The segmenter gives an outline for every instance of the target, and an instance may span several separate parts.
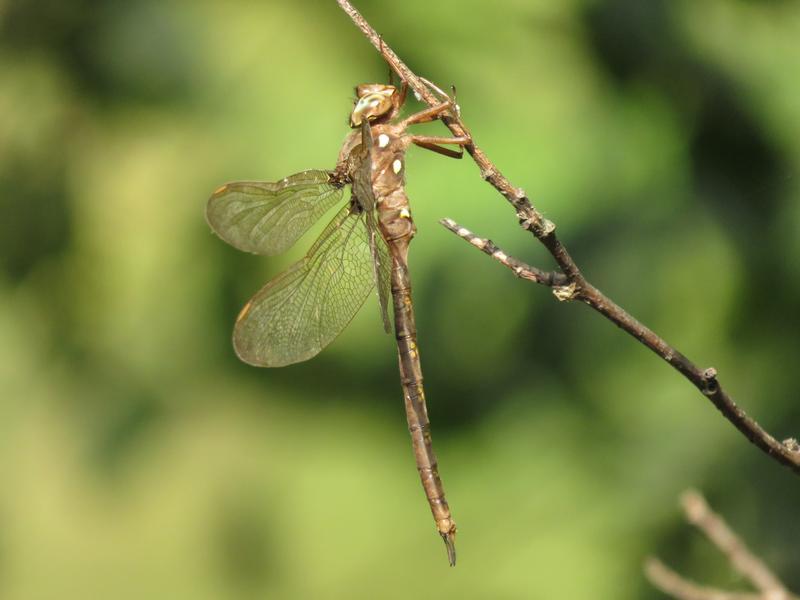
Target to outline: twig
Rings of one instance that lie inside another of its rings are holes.
[[[754,555],[730,528],[721,517],[712,511],[703,497],[698,491],[688,490],[681,497],[681,503],[688,521],[703,532],[727,557],[732,566],[744,577],[750,581],[754,587],[764,593],[779,591],[787,593],[782,583],[760,559]]]
[[[686,579],[665,565],[656,558],[649,558],[645,563],[644,570],[649,581],[657,588],[666,594],[680,600],[763,600],[761,595],[750,593],[743,593],[727,592],[713,588],[700,586]]]
[[[644,567],[645,574],[653,585],[665,593],[679,600],[800,600],[787,589],[765,564],[748,549],[722,518],[711,510],[703,496],[698,491],[690,490],[681,495],[681,502],[688,522],[702,531],[728,559],[731,565],[735,569],[757,589],[758,593],[748,593],[728,592],[714,588],[700,586],[686,579],[665,565],[658,558],[647,558]]]
[[[797,448],[797,443],[792,439],[779,442],[735,404],[718,382],[715,369],[709,368],[702,371],[687,358],[655,333],[630,315],[582,277],[577,280],[559,273],[560,277],[545,277],[529,276],[524,278],[551,287],[556,298],[562,301],[580,300],[594,309],[657,354],[696,386],[720,411],[730,421],[753,443],[781,463],[800,473],[800,453]],[[483,244],[488,245],[507,259],[503,263],[518,274],[514,265],[525,265],[520,260],[506,254],[489,240],[480,238],[451,219],[439,221],[448,229],[478,248]]]
[[[514,274],[521,278],[556,289],[569,285],[569,279],[561,273],[553,271],[547,272],[527,264],[505,253],[489,239],[480,238],[465,228],[460,227],[456,222],[450,219],[443,219],[439,222],[445,227],[513,271]]]
[[[521,226],[532,234],[546,247],[558,266],[560,273],[548,273],[534,268],[504,253],[490,241],[480,238],[449,219],[441,222],[449,229],[493,257],[523,278],[551,287],[559,301],[578,300],[594,309],[656,353],[699,389],[736,428],[751,442],[780,463],[800,474],[800,447],[794,439],[779,441],[767,432],[738,406],[723,389],[713,368],[701,369],[652,331],[638,321],[587,281],[565,247],[557,237],[555,224],[542,216],[533,206],[523,190],[512,185],[476,144],[464,146],[480,169],[481,177],[489,183],[513,206]],[[348,0],[337,0],[338,3],[399,76],[408,84],[421,100],[430,105],[440,102],[420,78],[411,71],[352,5]],[[471,135],[456,111],[455,115],[444,116],[442,120],[455,136]]]

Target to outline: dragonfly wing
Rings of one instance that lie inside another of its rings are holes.
[[[372,158],[373,138],[370,126],[367,121],[363,121],[361,129],[362,144],[357,150],[356,160],[359,161],[353,171],[352,193],[364,212],[369,238],[369,245],[373,268],[373,276],[378,292],[382,320],[386,333],[391,333],[392,329],[388,309],[389,300],[391,296],[391,260],[387,246],[378,228],[375,213],[377,202],[372,184]]]
[[[388,310],[391,293],[391,258],[388,248],[377,227],[373,213],[367,211],[365,215],[369,238],[369,244],[372,263],[374,280],[377,288],[384,330],[387,334],[393,332]]]
[[[283,253],[316,221],[343,197],[343,184],[335,181],[333,173],[328,171],[310,170],[290,176],[278,182],[236,182],[225,184],[213,193],[207,204],[206,217],[211,228],[225,241],[238,249],[257,254],[273,255]]]
[[[309,251],[306,256],[267,284],[246,304],[237,319],[233,339],[236,353],[243,361],[256,366],[278,367],[306,360],[316,355],[336,337],[352,319],[374,286],[368,231],[365,225],[363,212],[353,210],[348,206],[338,212]]]
[[[374,211],[377,204],[372,184],[372,155],[373,139],[370,127],[366,121],[363,122],[361,131],[362,135],[362,144],[355,149],[357,163],[354,167],[352,173],[352,192],[363,209],[368,212]]]

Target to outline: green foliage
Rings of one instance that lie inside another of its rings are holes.
[[[418,151],[408,157],[409,190],[419,231],[410,254],[434,442],[459,533],[459,566],[449,569],[417,479],[404,422],[394,350],[372,299],[340,339],[311,362],[276,370],[259,370],[237,362],[229,343],[234,316],[251,294],[310,245],[313,231],[285,257],[264,258],[236,252],[210,233],[202,215],[210,192],[228,180],[276,180],[305,169],[331,169],[345,135],[353,85],[386,77],[385,66],[333,2],[58,2],[8,0],[0,3],[0,592],[3,598],[462,598],[656,598],[641,576],[642,557],[654,551],[700,580],[726,582],[731,575],[680,526],[676,495],[687,486],[699,487],[796,589],[800,587],[792,528],[800,495],[796,477],[751,447],[693,388],[641,346],[583,307],[556,303],[546,290],[518,280],[435,224],[448,215],[533,264],[549,268],[549,258],[516,227],[512,211],[479,177],[473,165]],[[444,86],[456,83],[464,117],[479,144],[552,221],[591,281],[701,365],[714,365],[733,396],[777,437],[800,434],[794,366],[800,357],[797,323],[800,264],[797,169],[800,162],[800,9],[796,3],[717,0],[699,3],[600,1],[465,3],[446,2],[362,3],[364,14],[416,71]]]

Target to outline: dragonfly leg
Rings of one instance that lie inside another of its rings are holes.
[[[455,106],[452,101],[449,100],[428,108],[411,115],[402,121],[399,125],[403,128],[405,128],[411,125],[429,122],[436,119]]]
[[[394,85],[394,75],[395,73],[387,56],[382,36],[379,36],[380,46],[379,50],[388,68],[388,75],[389,85]],[[397,108],[402,107],[405,102],[407,94],[408,86],[407,82],[398,74],[398,77],[400,81],[398,97],[396,104]]]
[[[394,85],[394,77],[393,79],[394,72],[389,61],[388,60],[385,51],[383,39],[382,35],[379,35],[379,52],[386,63],[386,65],[388,68],[388,77],[389,85]]]
[[[401,82],[398,95],[397,106],[401,108],[404,104],[406,99],[408,89],[408,85],[405,80],[401,80]]]
[[[417,145],[424,148],[452,158],[460,159],[463,155],[463,146],[471,143],[471,138],[467,136],[450,137],[444,136],[428,136],[412,135],[410,137],[412,142]],[[438,144],[453,144],[461,147],[458,151],[443,147]]]
[[[432,82],[424,77],[418,77],[424,84],[444,101],[452,101],[455,105],[456,99],[456,89],[454,85],[451,86],[452,90],[452,96],[443,91],[442,89]]]

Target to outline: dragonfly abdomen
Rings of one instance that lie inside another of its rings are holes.
[[[397,341],[399,362],[408,426],[420,479],[439,533],[446,545],[450,564],[455,565],[455,553],[454,540],[456,532],[456,525],[452,518],[438,470],[438,462],[433,449],[423,385],[423,379],[411,293],[411,286],[406,259],[411,234],[389,242],[393,261],[392,276],[392,292],[395,322],[395,336]]]

